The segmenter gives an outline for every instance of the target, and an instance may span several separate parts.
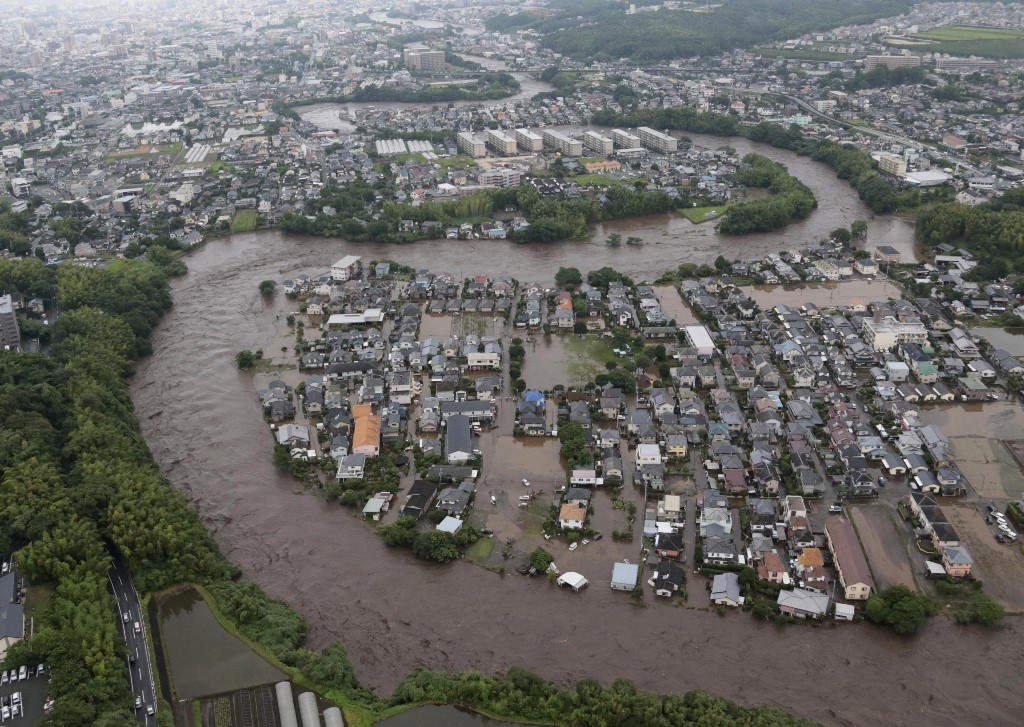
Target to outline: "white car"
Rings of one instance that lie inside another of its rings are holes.
[[[588,545],[590,541],[587,539],[583,539],[581,544],[585,546]]]
[[[569,551],[575,551],[578,546],[578,542],[574,542],[569,545]]]
[[[530,483],[528,479],[523,478],[521,481],[522,485],[526,487],[530,487]]]

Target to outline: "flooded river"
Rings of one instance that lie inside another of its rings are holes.
[[[593,585],[577,597],[546,582],[493,574],[464,562],[435,567],[388,548],[353,512],[326,503],[272,467],[270,443],[250,376],[233,365],[236,351],[263,347],[293,304],[280,295],[266,305],[256,291],[260,280],[324,268],[344,254],[393,258],[416,267],[514,274],[523,279],[549,279],[560,264],[589,268],[611,263],[642,279],[684,259],[708,260],[681,245],[674,255],[659,254],[654,245],[621,253],[588,243],[532,246],[480,242],[442,243],[385,248],[269,232],[237,235],[212,242],[188,258],[191,273],[173,283],[175,305],[153,333],[154,354],[140,363],[131,387],[142,429],[162,470],[174,486],[190,498],[226,555],[272,596],[289,601],[310,623],[309,646],[317,648],[336,640],[346,644],[362,682],[386,692],[419,664],[441,669],[497,672],[518,664],[564,684],[589,676],[608,682],[619,675],[658,692],[705,689],[746,704],[771,704],[832,725],[1015,725],[1024,706],[1019,680],[1022,627],[1015,619],[1002,632],[963,628],[939,617],[917,639],[904,639],[869,625],[781,627],[757,623],[743,613],[722,618],[711,612],[674,607],[648,595],[643,609],[607,587],[612,564],[583,572]]]

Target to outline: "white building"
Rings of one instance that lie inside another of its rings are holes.
[[[543,147],[543,138],[539,135],[525,128],[521,129],[516,129],[514,133],[517,145],[527,152],[540,152]]]
[[[495,130],[491,129],[486,132],[486,144],[499,154],[507,156],[514,156],[517,152],[516,140],[501,130]]]
[[[577,157],[582,156],[583,150],[583,146],[581,141],[573,139],[562,133],[549,129],[545,129],[543,135],[543,142],[545,146],[552,148],[566,156]]]
[[[458,150],[463,153],[474,158],[482,157],[486,155],[485,141],[479,140],[472,132],[466,131],[458,134],[456,138]]]
[[[360,256],[346,256],[339,260],[331,266],[331,270],[332,278],[337,281],[347,281],[358,276],[361,271],[361,267]]]
[[[677,139],[666,133],[660,132],[654,129],[647,127],[638,127],[637,132],[643,146],[663,154],[671,153],[677,151]]]
[[[597,153],[605,156],[610,155],[614,152],[614,144],[613,140],[596,132],[588,131],[583,134],[583,144],[589,149]]]

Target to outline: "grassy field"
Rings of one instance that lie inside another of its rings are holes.
[[[171,154],[175,155],[181,152],[182,144],[179,142],[160,146],[144,145],[134,150],[126,151],[117,151],[108,153],[104,158],[104,162],[114,161],[120,159],[145,156],[152,154],[159,155]]]
[[[771,48],[754,48],[752,52],[768,57],[775,57],[796,60],[819,61],[840,61],[849,60],[853,57],[851,55],[826,51]]]
[[[967,56],[972,55],[997,58],[1024,58],[1024,31],[1012,29],[985,28],[962,26],[943,27],[913,35],[914,41],[889,41],[891,45],[952,54],[958,56]]]
[[[466,559],[479,564],[485,564],[490,557],[496,543],[495,539],[490,537],[482,537],[475,543],[466,549],[465,555]]]
[[[562,336],[562,342],[566,351],[577,356],[576,360],[570,360],[567,365],[567,374],[570,381],[592,381],[597,374],[606,372],[605,363],[612,361],[617,361],[609,339],[593,335],[589,335],[582,337],[575,335]]]
[[[475,165],[474,160],[468,156],[460,155],[448,158],[442,158],[434,160],[427,160],[422,153],[415,153],[407,152],[394,155],[391,159],[397,163],[402,164],[408,161],[414,161],[425,164],[438,164],[441,168],[445,170],[458,167],[470,167]]]
[[[683,208],[678,211],[693,223],[697,224],[719,219],[724,211],[728,208],[725,205],[690,208]]]
[[[571,179],[581,186],[589,185],[610,186],[610,185],[623,184],[623,180],[602,174],[581,174],[571,178]]]
[[[257,224],[259,217],[257,210],[239,210],[235,215],[231,223],[230,229],[232,233],[243,232],[250,232],[256,229]]]

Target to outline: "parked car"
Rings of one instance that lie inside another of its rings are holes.
[[[602,539],[603,538],[603,534],[599,532],[594,534],[593,539],[593,540],[598,541]]]
[[[834,503],[829,506],[829,512],[834,514],[838,514],[842,513],[844,509],[842,503]]]
[[[575,551],[578,546],[578,542],[574,542],[569,545],[569,551]]]
[[[530,483],[528,479],[522,478],[521,482],[524,487],[530,487]]]

